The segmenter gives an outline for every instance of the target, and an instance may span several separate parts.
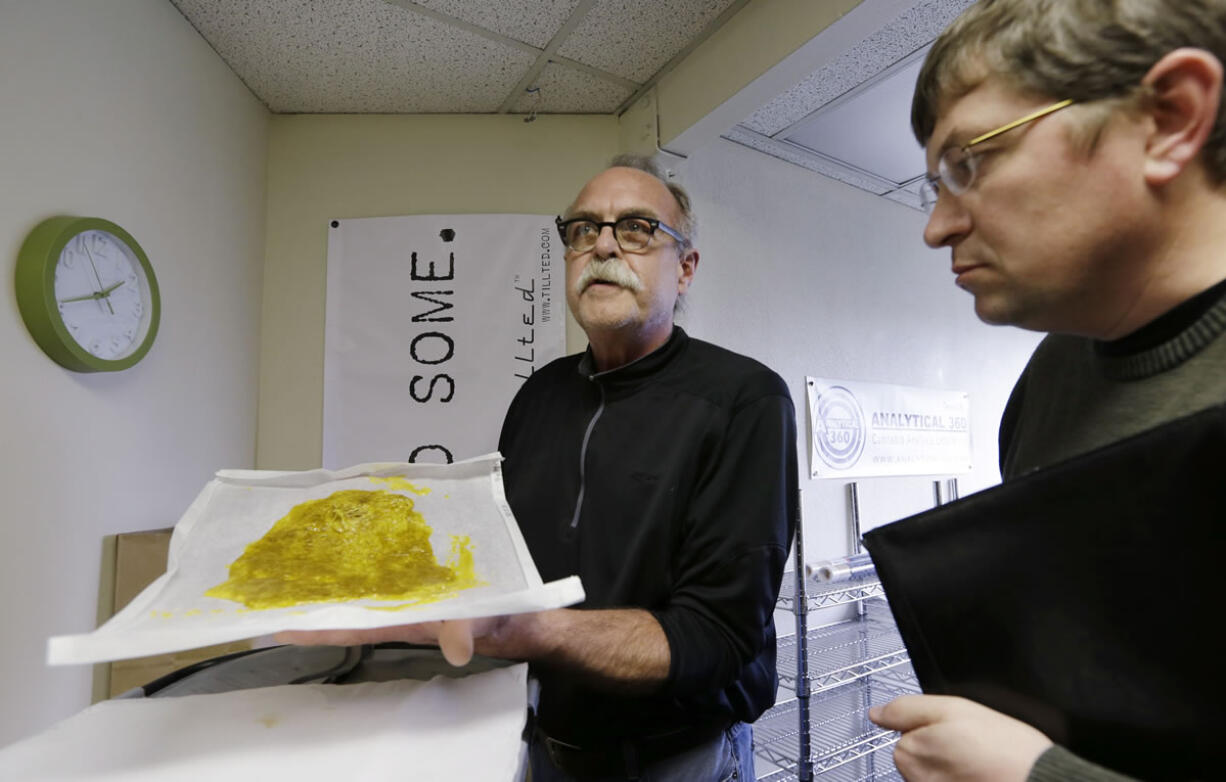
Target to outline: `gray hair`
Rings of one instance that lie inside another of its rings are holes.
[[[682,186],[670,180],[651,157],[640,155],[622,154],[613,158],[608,167],[625,167],[639,170],[651,175],[665,185],[678,204],[680,216],[679,224],[674,226],[685,238],[686,246],[693,246],[697,227],[689,195]]]
[[[941,110],[992,76],[1023,92],[1085,103],[1108,100],[1100,109],[1083,117],[1086,149],[1092,149],[1113,108],[1138,104],[1148,98],[1140,83],[1151,67],[1166,54],[1180,47],[1199,47],[1226,63],[1226,5],[1220,0],[981,0],[961,14],[935,42],[920,72],[912,104],[911,121],[915,137],[924,145],[930,139]],[[1226,181],[1226,104],[1222,102],[1215,125],[1202,152],[1205,169],[1215,185]]]

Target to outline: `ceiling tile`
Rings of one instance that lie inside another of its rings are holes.
[[[243,0],[171,0],[255,94],[277,113],[375,113],[494,112],[534,60],[533,55],[388,4],[382,0],[287,0],[253,3]]]
[[[845,163],[854,168],[869,172],[899,186],[925,173],[924,151],[911,134],[909,122],[909,106],[923,60],[914,57],[904,66],[897,68],[871,85],[829,104],[775,137],[815,151],[826,157]]]
[[[756,111],[740,124],[766,136],[774,136],[835,98],[845,93],[931,42],[963,10],[974,0],[925,0],[913,6],[876,32],[848,49],[829,65],[818,70]]]
[[[639,83],[646,82],[736,0],[604,0],[597,3],[558,50],[559,54]]]
[[[413,0],[416,4],[463,20],[486,29],[543,49],[551,40],[578,4],[580,0],[499,0],[495,3],[488,0]]]
[[[511,108],[511,112],[527,114],[534,110],[539,113],[611,113],[631,94],[630,90],[585,72],[552,63],[543,69],[535,84],[539,89],[539,93],[523,95]]]

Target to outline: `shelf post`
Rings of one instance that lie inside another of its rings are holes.
[[[808,677],[806,633],[807,629],[807,612],[808,606],[803,545],[803,512],[802,491],[798,490],[796,496],[797,510],[796,514],[797,524],[794,539],[795,577],[796,582],[793,609],[795,616],[797,647],[796,695],[798,700],[798,716],[799,722],[797,779],[801,782],[812,782],[812,765],[810,727],[810,685]]]

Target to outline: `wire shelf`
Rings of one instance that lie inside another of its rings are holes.
[[[796,782],[798,779],[796,772],[784,769],[780,769],[764,775],[756,777],[757,782]]]
[[[903,782],[901,777],[894,764],[891,752],[875,752],[872,754],[861,756],[854,760],[821,773],[820,782]]]
[[[810,706],[812,717],[810,732],[813,772],[832,782],[885,779],[894,769],[888,752],[861,763],[860,759],[893,745],[899,737],[898,733],[881,729],[868,720],[867,714],[869,707],[883,705],[898,696],[916,692],[916,688],[868,679],[834,690],[812,699]],[[754,724],[755,755],[788,773],[797,774],[800,753],[798,703],[794,702],[771,710]],[[834,769],[840,769],[835,776],[825,776]],[[769,775],[777,779],[788,778],[781,776]]]
[[[884,590],[877,575],[839,583],[819,584],[810,579],[806,581],[806,602],[808,610],[812,610],[855,602],[874,597],[884,597]],[[790,577],[784,579],[777,604],[780,609],[795,610],[796,589],[794,573]]]
[[[809,631],[805,639],[809,692],[814,694],[861,679],[872,674],[909,663],[909,656],[894,623],[869,611],[865,616]],[[780,683],[793,690],[797,691],[797,637],[793,635],[777,639],[777,663]]]
[[[912,665],[908,662],[907,664],[884,670],[874,674],[874,680],[898,686],[917,691],[922,689]]]
[[[820,776],[819,782],[903,782],[901,775],[897,771],[891,759],[881,754],[872,754],[830,770]],[[799,778],[796,771],[780,769],[756,778],[757,782],[798,782]]]

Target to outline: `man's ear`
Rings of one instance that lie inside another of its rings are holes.
[[[679,261],[678,293],[684,293],[692,282],[699,260],[699,254],[697,250],[692,247],[688,247],[683,253]]]
[[[1146,146],[1145,177],[1149,185],[1160,186],[1169,183],[1197,159],[1217,120],[1223,82],[1223,66],[1216,56],[1205,50],[1193,48],[1181,48],[1170,52],[1153,65],[1141,83],[1152,92],[1147,111],[1154,123]]]

